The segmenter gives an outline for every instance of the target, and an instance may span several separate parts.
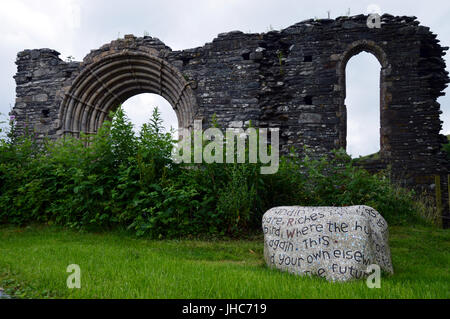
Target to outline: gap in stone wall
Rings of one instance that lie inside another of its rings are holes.
[[[148,123],[155,108],[158,107],[160,113],[163,121],[164,128],[169,132],[171,128],[175,129],[174,138],[178,138],[178,120],[177,115],[168,101],[159,95],[148,93],[136,95],[126,100],[122,105],[123,108],[127,116],[131,121],[133,123],[135,132],[138,133],[144,123]]]
[[[381,67],[378,61],[374,55],[366,52],[361,52],[350,59],[347,64],[346,69],[346,98],[345,103],[347,110],[347,153],[354,158],[374,154],[380,151],[380,73]]]

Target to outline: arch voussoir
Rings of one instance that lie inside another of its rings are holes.
[[[195,98],[188,83],[178,70],[162,59],[142,52],[126,51],[105,56],[86,66],[76,79],[64,98],[60,111],[63,134],[69,134],[79,136],[80,133],[95,133],[108,117],[109,113],[131,96],[142,93],[152,93],[161,95],[171,104],[175,111],[182,127],[188,127],[193,120],[192,114],[196,107]]]

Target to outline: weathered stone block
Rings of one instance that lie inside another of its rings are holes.
[[[46,94],[39,94],[35,96],[34,96],[33,100],[36,102],[46,102],[48,99],[48,95]]]
[[[393,273],[388,237],[388,225],[384,218],[373,208],[366,206],[338,207],[306,207],[292,206],[290,207],[279,207],[270,209],[263,217],[262,225],[264,233],[264,257],[268,266],[299,275],[316,275],[325,278],[330,281],[347,281],[366,277],[368,266],[375,264],[387,273]]]
[[[298,121],[300,124],[315,123],[321,123],[322,119],[322,117],[320,114],[314,113],[305,113],[301,114]]]

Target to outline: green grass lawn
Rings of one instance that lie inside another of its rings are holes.
[[[392,252],[395,276],[382,278],[381,289],[368,289],[364,281],[347,283],[329,283],[321,279],[295,276],[265,267],[263,259],[263,248],[262,239],[245,241],[204,241],[186,240],[178,241],[137,239],[121,233],[81,233],[54,227],[37,226],[22,228],[2,226],[0,230],[0,287],[4,288],[6,293],[25,298],[177,298],[323,298],[450,298],[450,232],[430,227],[391,227],[390,243]],[[81,268],[81,289],[70,290],[66,286],[67,274],[66,269],[69,264],[78,264]]]

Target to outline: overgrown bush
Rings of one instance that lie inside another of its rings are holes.
[[[37,144],[31,133],[17,139],[13,133],[0,141],[0,223],[8,223],[21,225],[34,222],[58,224],[78,229],[108,229],[120,227],[131,230],[140,236],[147,235],[156,238],[205,235],[216,235],[239,236],[259,229],[262,214],[271,207],[283,205],[329,206],[368,205],[378,210],[391,225],[415,222],[419,221],[417,204],[412,193],[392,185],[384,174],[372,175],[363,169],[353,166],[350,157],[342,150],[336,151],[330,156],[317,159],[309,156],[306,149],[304,157],[293,153],[282,158],[278,172],[272,175],[260,175],[260,164],[205,164],[190,166],[173,163],[171,153],[174,143],[171,132],[164,131],[159,113],[156,108],[151,120],[143,126],[139,134],[134,134],[132,125],[120,107],[112,117],[112,122],[106,122],[95,136],[83,136],[79,139],[69,137]]]
[[[282,159],[279,173],[271,177],[274,189],[283,189],[283,194],[277,199],[273,199],[273,205],[296,205],[300,204],[306,206],[337,206],[368,205],[379,211],[387,220],[391,224],[399,224],[417,222],[421,219],[417,213],[417,205],[414,192],[399,187],[391,183],[385,171],[374,175],[365,170],[353,165],[351,158],[342,149],[333,151],[331,156],[314,159],[308,156],[300,157],[293,155]]]

